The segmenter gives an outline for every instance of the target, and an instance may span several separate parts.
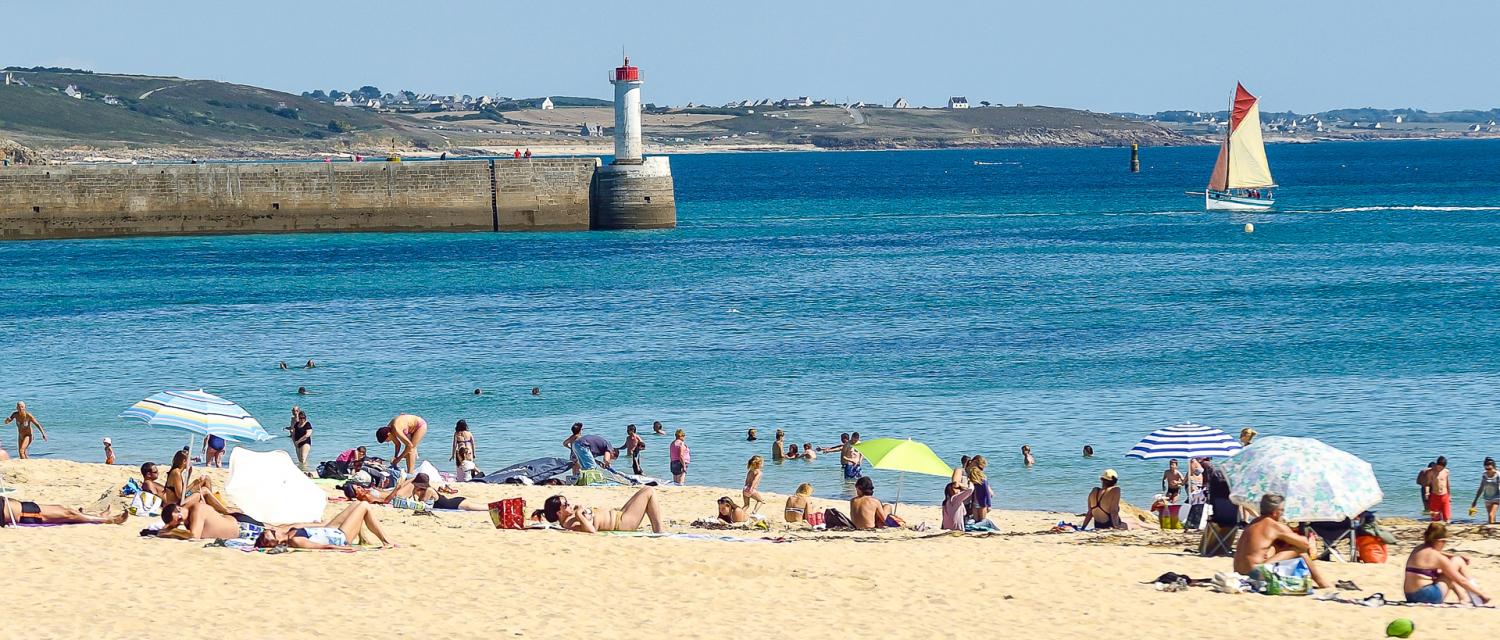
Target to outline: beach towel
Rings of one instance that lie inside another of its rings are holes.
[[[279,524],[321,521],[327,502],[327,494],[303,474],[285,451],[256,452],[237,446],[230,455],[229,476],[224,492],[243,512],[261,522]]]
[[[162,499],[153,494],[142,492],[138,492],[133,498],[127,509],[131,515],[139,517],[157,517],[161,515],[162,503]]]

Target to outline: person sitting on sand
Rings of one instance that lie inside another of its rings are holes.
[[[1121,490],[1118,484],[1118,474],[1112,469],[1108,469],[1100,475],[1100,486],[1092,489],[1087,499],[1087,510],[1078,530],[1085,530],[1092,521],[1095,530],[1118,529],[1126,528],[1120,514]]]
[[[1489,602],[1490,597],[1480,591],[1467,574],[1468,562],[1467,558],[1446,552],[1447,528],[1446,523],[1434,522],[1429,524],[1423,536],[1423,542],[1412,551],[1406,563],[1403,589],[1407,603],[1442,604],[1450,592],[1455,594],[1460,602],[1467,600],[1478,606]]]
[[[387,548],[393,546],[382,531],[368,504],[357,502],[350,505],[342,512],[319,527],[266,527],[254,543],[257,548],[270,548],[286,546],[296,549],[333,550],[348,550],[354,548],[351,543],[357,543],[363,531],[367,529]]]
[[[158,481],[159,473],[158,467],[155,463],[147,462],[141,465],[140,468],[142,479],[140,483],[141,491],[155,496],[159,499],[163,499],[167,494],[166,488],[162,483]]]
[[[1318,588],[1331,588],[1331,584],[1325,579],[1319,566],[1309,554],[1310,546],[1308,538],[1298,534],[1280,520],[1284,511],[1284,497],[1278,494],[1269,493],[1262,496],[1260,503],[1259,517],[1246,526],[1236,545],[1233,568],[1236,573],[1248,575],[1256,566],[1301,558],[1306,562],[1314,582]]]
[[[758,486],[762,478],[763,472],[763,458],[757,455],[751,457],[747,463],[747,473],[744,487],[742,493],[745,508],[749,508],[752,500],[756,501],[756,511],[763,504],[764,500],[758,490]]]
[[[205,493],[188,498],[183,504],[168,504],[163,507],[161,517],[164,525],[154,533],[158,537],[182,537],[185,533],[178,533],[179,528],[184,529],[187,539],[213,539],[256,538],[266,526],[257,519],[236,510],[229,509]]]
[[[733,499],[727,496],[723,496],[717,500],[718,518],[725,523],[732,524],[747,522],[750,518],[750,513],[744,508],[734,502]]]
[[[402,413],[390,420],[387,425],[378,429],[376,433],[377,441],[381,443],[390,442],[395,446],[391,462],[393,468],[398,468],[403,459],[407,465],[407,473],[414,473],[417,462],[418,448],[427,431],[427,421],[419,416]]]
[[[789,523],[801,522],[805,520],[807,512],[812,509],[810,499],[814,488],[808,483],[802,483],[797,488],[795,493],[787,498],[784,508],[784,520]]]
[[[44,441],[48,440],[47,433],[35,416],[28,411],[25,402],[17,402],[15,411],[5,419],[4,424],[9,424],[13,422],[16,424],[18,441],[18,455],[20,459],[29,459],[28,449],[33,440],[32,428],[39,431]]]
[[[166,504],[182,503],[189,497],[198,493],[212,490],[212,484],[210,478],[206,477],[191,479],[192,469],[190,462],[190,452],[185,448],[175,452],[165,483],[163,492],[160,496]]]
[[[782,461],[787,457],[786,446],[784,442],[785,434],[783,430],[777,429],[775,432],[775,438],[772,444],[772,461]]]
[[[870,530],[890,527],[890,512],[886,505],[882,504],[874,495],[874,484],[872,479],[868,477],[860,477],[856,482],[856,495],[850,502],[850,518],[855,529],[862,530]]]
[[[974,487],[968,483],[967,475],[962,467],[955,469],[952,481],[945,486],[942,507],[942,529],[953,531],[964,531],[966,527],[966,503],[975,491]]]
[[[128,517],[128,512],[122,511],[116,515],[107,515],[114,505],[105,511],[106,515],[92,516],[85,514],[80,510],[57,505],[47,505],[29,501],[24,501],[0,496],[0,527],[22,525],[96,524],[122,524]]]
[[[557,495],[551,496],[544,502],[543,515],[548,522],[556,523],[568,530],[589,533],[601,531],[637,531],[645,519],[649,519],[653,533],[662,533],[662,519],[660,507],[656,499],[653,487],[642,487],[618,509],[599,511],[570,504],[565,496]]]

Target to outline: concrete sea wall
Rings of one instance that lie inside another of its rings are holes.
[[[35,239],[146,235],[326,231],[437,231],[582,230],[591,228],[592,188],[600,162],[593,158],[523,159],[340,163],[218,163],[158,165],[68,165],[0,168],[0,239]]]

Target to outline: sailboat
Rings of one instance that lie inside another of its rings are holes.
[[[1266,210],[1275,205],[1271,189],[1276,186],[1271,175],[1262,138],[1258,99],[1238,83],[1232,100],[1226,137],[1222,144],[1204,197],[1206,210],[1257,211]]]

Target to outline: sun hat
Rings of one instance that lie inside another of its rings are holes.
[[[1114,469],[1106,469],[1100,476],[1100,480],[1117,480],[1118,476]]]

